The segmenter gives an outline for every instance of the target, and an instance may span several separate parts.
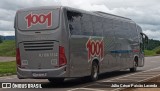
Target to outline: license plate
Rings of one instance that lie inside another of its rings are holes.
[[[47,75],[47,73],[32,73],[32,76],[35,77],[46,77]]]

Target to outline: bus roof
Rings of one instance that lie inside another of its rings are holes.
[[[54,9],[60,9],[60,8],[69,10],[74,11],[75,11],[88,14],[102,17],[107,18],[118,20],[126,22],[134,23],[135,22],[130,19],[125,17],[124,17],[112,14],[107,13],[100,11],[87,11],[79,9],[69,7],[65,6],[43,6],[39,7],[34,7],[17,10],[19,11],[17,12],[22,11],[26,11],[35,10],[39,10]]]
[[[131,23],[135,23],[134,22],[132,19],[125,17],[112,14],[107,13],[100,11],[87,11],[79,9],[69,7],[63,6],[62,7],[62,8],[66,8],[68,10],[75,11],[88,14],[94,15],[102,17],[107,18],[118,20]]]
[[[53,9],[58,9],[62,7],[60,6],[39,6],[41,7],[36,7],[26,8],[18,10],[18,12],[21,11],[25,11],[36,10],[40,10]]]

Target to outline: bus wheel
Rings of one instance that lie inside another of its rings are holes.
[[[134,67],[132,68],[130,68],[130,72],[136,72],[137,70],[137,64],[138,60],[136,58],[134,61]]]
[[[52,78],[48,79],[50,83],[55,84],[59,83],[63,83],[64,82],[64,78]]]
[[[92,64],[91,75],[91,81],[96,81],[98,78],[98,65],[94,60]]]

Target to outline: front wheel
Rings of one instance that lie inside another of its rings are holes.
[[[92,63],[91,76],[91,81],[96,81],[98,78],[98,64],[95,62]]]

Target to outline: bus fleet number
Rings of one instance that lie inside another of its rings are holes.
[[[33,27],[31,26],[34,25],[39,24],[43,24],[47,23],[47,27],[51,27],[52,23],[51,25],[52,21],[51,22],[52,18],[52,12],[50,12],[47,14],[32,14],[32,12],[26,16],[25,19],[27,22],[27,28]]]
[[[93,40],[90,38],[87,43],[86,46],[86,47],[88,51],[88,61],[92,61],[90,60],[95,57],[99,57],[100,61],[104,60],[103,59],[104,53],[104,46],[103,39],[101,40]]]

